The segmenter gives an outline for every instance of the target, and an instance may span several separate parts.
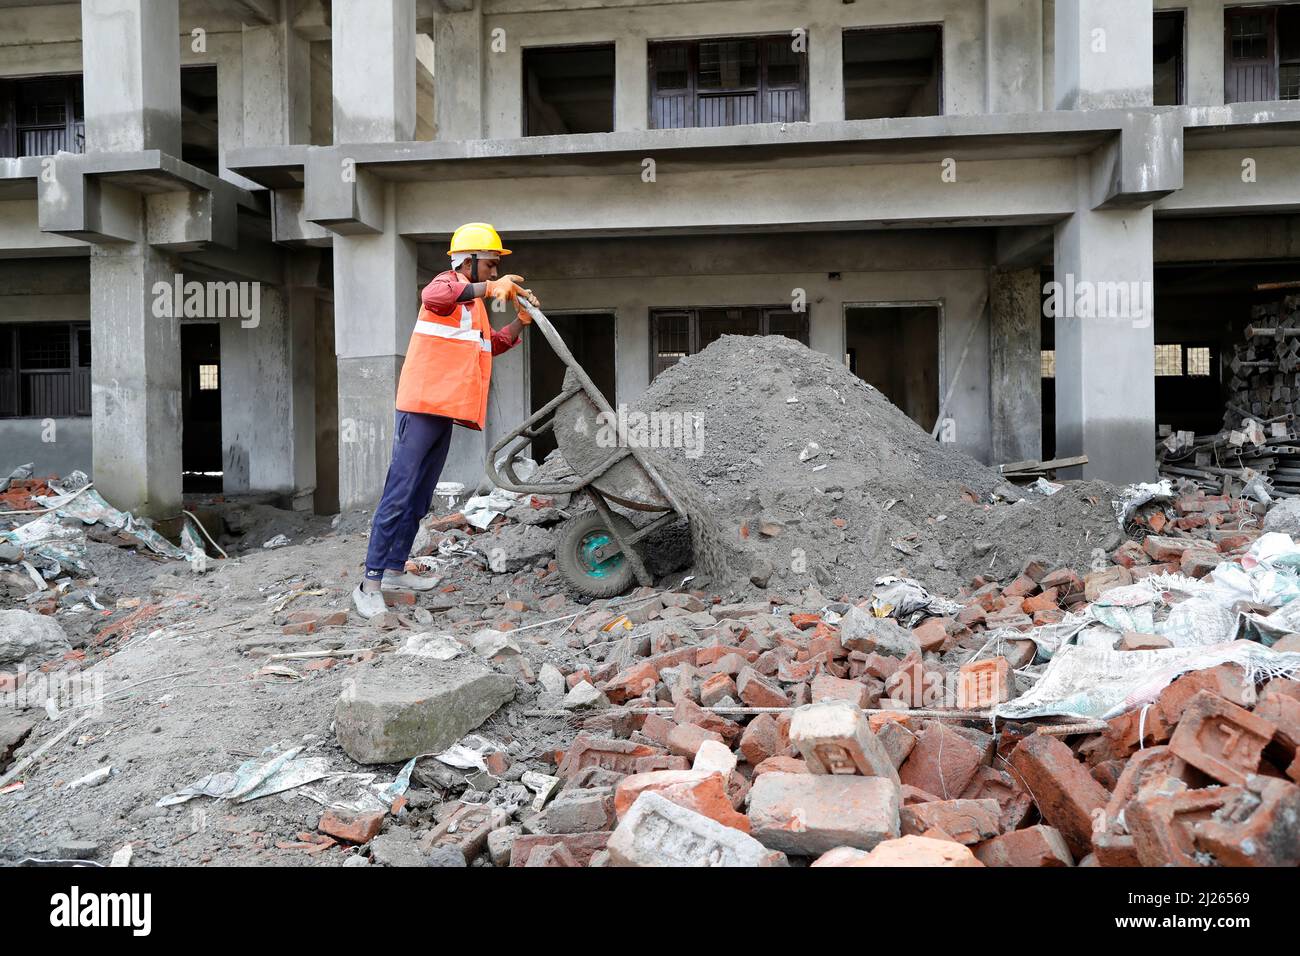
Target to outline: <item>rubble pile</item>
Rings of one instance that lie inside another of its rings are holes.
[[[1300,495],[1300,445],[1294,424],[1300,401],[1300,296],[1290,295],[1280,301],[1252,307],[1252,322],[1245,330],[1245,342],[1236,344],[1227,365],[1231,372],[1222,431],[1207,436],[1162,427],[1156,449],[1161,475],[1190,479],[1206,490],[1230,494],[1254,483],[1281,497]]]
[[[1128,517],[1125,528],[1130,539],[1119,561],[1132,568],[1135,562],[1145,566],[1142,549],[1137,547],[1146,536],[1154,535],[1179,540],[1192,539],[1207,543],[1199,550],[1237,554],[1258,536],[1269,507],[1265,504],[1244,498],[1208,493],[1191,482],[1184,481],[1176,493],[1171,485],[1168,491],[1135,508]],[[1174,567],[1159,567],[1160,571],[1179,571],[1200,578],[1214,567],[1209,559],[1183,567],[1181,557],[1173,562]],[[1292,507],[1288,506],[1278,513],[1278,519]],[[1155,563],[1168,566],[1167,560]]]
[[[1081,613],[1129,580],[1125,565],[1085,575],[1031,565],[1006,586],[978,582],[952,617],[920,615],[915,627],[903,627],[879,597],[903,594],[892,580],[859,605],[817,605],[820,595],[720,605],[695,592],[640,592],[625,611],[597,606],[575,620],[568,646],[596,660],[570,671],[543,663],[531,717],[572,713],[579,733],[568,745],[519,767],[506,746],[479,745],[488,780],[475,783],[414,841],[418,860],[453,849],[464,863],[522,866],[780,866],[975,866],[1300,865],[1300,682],[1279,674],[1300,675],[1300,634],[1276,641],[1277,673],[1226,664],[1178,675],[1146,706],[1107,720],[989,721],[1001,702],[1015,698],[1038,645],[1029,637],[1001,642],[989,657],[990,627],[1019,627]],[[519,779],[530,795],[505,808],[474,788]],[[1117,644],[1124,654],[1149,655],[1170,644],[1151,635],[1124,634]]]
[[[657,376],[636,408],[647,415],[697,417],[700,424],[691,441],[658,450],[699,486],[733,551],[730,563],[757,588],[817,586],[830,590],[861,588],[863,581],[891,569],[947,592],[981,571],[998,575],[1014,572],[1027,554],[1041,551],[1056,564],[1082,564],[1096,547],[1110,550],[1120,542],[1109,504],[1116,490],[1102,482],[1073,483],[1052,496],[1019,489],[950,444],[939,443],[845,365],[785,337],[725,336]]]

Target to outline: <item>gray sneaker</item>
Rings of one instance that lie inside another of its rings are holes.
[[[353,604],[360,615],[368,620],[387,611],[387,606],[381,591],[367,591],[359,584],[352,593]]]
[[[432,590],[439,585],[442,577],[425,577],[407,572],[400,572],[386,571],[382,578],[381,585],[382,589],[395,590],[428,591]]]

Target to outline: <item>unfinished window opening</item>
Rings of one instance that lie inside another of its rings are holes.
[[[529,136],[609,132],[614,130],[614,87],[615,53],[613,44],[524,49],[523,56],[524,135]]]
[[[846,120],[939,115],[942,111],[942,27],[937,24],[914,27],[845,31],[843,35],[843,77]]]
[[[218,492],[222,490],[223,473],[220,371],[220,324],[213,322],[183,324],[181,328],[182,392],[182,419],[183,423],[182,456],[183,488],[185,492]]]
[[[41,77],[0,82],[0,157],[17,157],[52,155],[61,151],[79,153],[84,152],[84,108],[82,79],[80,75]]]
[[[804,122],[808,116],[807,54],[805,44],[796,45],[796,39],[789,34],[760,37],[718,38],[694,41],[669,41],[649,44],[650,125],[656,129],[724,126],[776,122]]]
[[[1153,105],[1180,105],[1184,103],[1184,30],[1185,16],[1183,11],[1163,11],[1153,14]]]
[[[687,356],[699,352],[725,334],[744,335],[782,335],[808,345],[808,313],[796,312],[788,306],[762,306],[758,307],[740,307],[668,309],[651,309],[652,361],[652,378]]]
[[[586,371],[595,385],[612,405],[615,399],[615,314],[611,312],[547,314],[550,320],[578,362]],[[535,412],[556,397],[562,390],[566,368],[542,335],[529,335],[527,339],[531,409]],[[557,447],[553,434],[548,432],[532,442],[532,455],[539,462]]]
[[[1300,99],[1300,4],[1262,7],[1245,7],[1226,9],[1224,35],[1225,57],[1224,99],[1226,103],[1287,99]]]
[[[181,113],[182,161],[219,176],[218,73],[216,65],[181,68]]]
[[[1156,344],[1155,349],[1154,367],[1156,376],[1179,376],[1183,375],[1182,346],[1177,344]]]
[[[37,323],[0,325],[0,418],[43,418],[82,417],[90,415],[90,340],[88,323],[45,322]]]
[[[890,401],[927,431],[933,428],[939,410],[939,334],[940,312],[938,305],[885,305],[881,306],[845,306],[845,345],[851,357],[850,370],[884,394]]]

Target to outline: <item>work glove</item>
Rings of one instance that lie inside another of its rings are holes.
[[[526,298],[535,305],[537,304],[536,297],[530,293],[525,297],[517,297],[514,302],[517,318],[522,325],[531,325],[533,320],[531,315],[524,307],[521,301],[522,298]]]
[[[521,286],[522,276],[509,274],[486,282],[485,294],[489,297],[502,302],[514,300],[519,293],[528,291]]]

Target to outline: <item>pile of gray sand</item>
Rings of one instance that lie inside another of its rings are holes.
[[[635,407],[637,411],[699,416],[700,430],[681,447],[658,449],[676,473],[690,480],[697,501],[708,509],[728,552],[728,564],[755,587],[784,591],[814,586],[829,596],[868,594],[875,577],[895,572],[916,578],[939,594],[950,594],[979,574],[1002,580],[1015,575],[1031,555],[1085,572],[1123,540],[1110,504],[1118,489],[1101,481],[1071,482],[1051,497],[1007,484],[993,469],[931,437],[884,396],[833,359],[784,336],[725,336],[659,375]]]

